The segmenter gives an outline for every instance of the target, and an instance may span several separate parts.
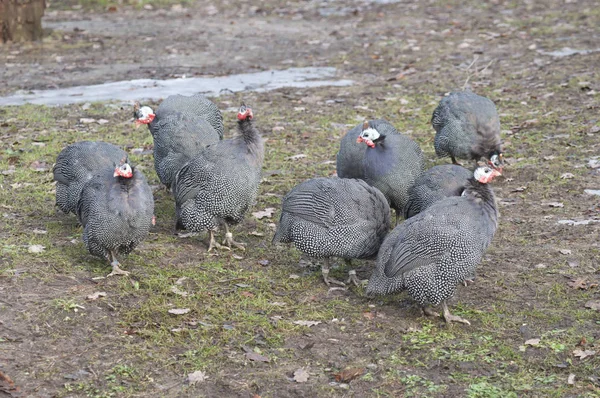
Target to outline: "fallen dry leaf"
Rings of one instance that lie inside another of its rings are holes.
[[[192,386],[198,383],[204,382],[208,377],[203,371],[195,371],[195,372],[188,374],[186,381],[188,384]]]
[[[363,315],[366,318],[370,320],[374,319],[375,316],[373,312],[367,311],[368,312],[364,312]]]
[[[30,164],[30,168],[38,172],[44,172],[48,170],[48,166],[47,163],[36,160]]]
[[[516,188],[510,192],[522,192],[527,189],[527,186],[522,186],[517,188]]]
[[[589,308],[595,310],[600,311],[600,300],[591,300],[585,303],[585,308]]]
[[[300,320],[292,322],[297,325],[305,326],[309,327],[317,325],[323,322],[319,321],[313,321],[303,320]]]
[[[177,295],[179,295],[183,297],[187,297],[189,294],[185,291],[181,290],[176,286],[171,286],[171,292]]]
[[[262,211],[254,212],[252,214],[255,218],[260,219],[265,218],[263,217],[271,218],[275,210],[275,208],[266,208]]]
[[[564,206],[565,205],[561,202],[551,202],[547,204],[548,206],[556,208],[563,208]]]
[[[257,362],[270,362],[270,359],[267,357],[263,355],[257,353],[253,351],[249,351],[245,353],[246,358],[249,360]]]
[[[296,381],[298,383],[303,383],[307,381],[309,377],[309,376],[308,372],[305,369],[301,368],[299,369],[297,369],[294,373],[294,381]]]
[[[87,296],[86,299],[92,301],[96,300],[101,297],[106,297],[107,293],[105,292],[96,292],[92,294]]]
[[[285,159],[287,160],[298,160],[304,158],[308,157],[307,156],[306,154],[299,154],[291,156],[287,158]]]
[[[181,315],[186,314],[190,312],[190,310],[189,308],[186,308],[182,309],[172,309],[168,310],[168,313],[176,315]]]
[[[573,179],[575,177],[574,174],[570,173],[566,172],[568,173],[564,173],[559,177],[562,179]]]
[[[21,392],[19,387],[15,385],[12,379],[7,375],[0,370],[0,392],[3,392],[7,394],[11,397],[22,397]]]
[[[533,338],[535,339],[530,339],[524,342],[526,343],[523,344],[533,346],[538,346],[540,342],[540,339],[538,338]]]
[[[248,234],[250,235],[261,237],[265,235],[264,234],[260,232],[256,231],[253,231]]]
[[[96,120],[92,118],[80,118],[80,123],[87,124],[94,123]]]
[[[45,246],[41,245],[32,245],[28,247],[28,252],[31,253],[41,253],[45,251]]]
[[[337,382],[342,383],[347,383],[361,376],[365,373],[365,368],[349,368],[341,371],[337,373],[334,373],[335,379]]]
[[[570,385],[574,385],[575,383],[575,374],[570,373],[568,377],[567,382]]]
[[[594,287],[598,286],[598,284],[596,283],[590,283],[587,279],[583,278],[578,278],[571,280],[568,284],[571,288],[576,289],[587,290]]]
[[[560,249],[559,252],[564,255],[568,255],[572,254],[572,251],[568,249]]]
[[[583,360],[588,357],[594,356],[597,353],[595,352],[597,351],[576,349],[576,350],[573,351],[573,355]]]
[[[250,298],[255,296],[254,295],[254,294],[250,292],[246,291],[242,291],[241,294],[242,296]]]

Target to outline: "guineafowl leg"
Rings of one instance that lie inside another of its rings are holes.
[[[452,163],[459,166],[462,166],[455,158],[454,156],[451,156]]]
[[[118,275],[129,275],[130,273],[119,268],[119,263],[114,253],[111,250],[110,255],[110,259],[112,268],[112,272],[107,275],[107,277]]]
[[[446,323],[454,322],[458,322],[470,325],[470,322],[467,320],[458,316],[452,315],[448,309],[446,301],[442,301],[443,315],[444,320],[445,318]]]
[[[440,314],[432,309],[432,308],[428,306],[425,306],[421,308],[424,315],[429,316],[440,317]]]
[[[323,264],[321,269],[323,278],[324,281],[327,286],[330,286],[331,283],[342,286],[345,286],[345,283],[328,277],[329,273],[329,259],[330,258],[326,257]]]
[[[214,249],[223,249],[230,250],[230,248],[226,246],[223,246],[216,241],[214,237],[214,232],[213,230],[209,230],[209,236],[210,238],[208,252],[212,251]]]
[[[347,281],[344,283],[348,284],[351,283],[358,287],[359,286],[369,281],[367,280],[362,280],[358,279],[357,275],[355,270],[350,270],[348,273],[349,277]],[[351,260],[348,259],[344,259],[345,262],[347,266],[351,266]]]
[[[225,237],[223,244],[227,244],[230,249],[232,245],[244,251],[245,251],[245,248],[244,243],[237,242],[233,240],[233,236],[231,232],[229,230],[227,223],[224,223],[226,232]]]

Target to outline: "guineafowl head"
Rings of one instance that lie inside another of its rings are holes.
[[[242,121],[243,120],[251,120],[253,117],[253,113],[251,108],[242,103],[242,105],[241,105],[237,116],[238,120]]]
[[[483,184],[486,184],[492,181],[496,177],[501,175],[500,171],[494,168],[485,166],[487,167],[478,167],[474,172],[474,179]]]
[[[143,124],[149,124],[154,120],[155,116],[154,112],[151,107],[145,106],[140,106],[140,102],[134,102],[134,115],[136,128]]]
[[[365,144],[371,148],[374,148],[376,142],[380,142],[385,139],[385,135],[382,134],[374,128],[369,126],[369,122],[365,121],[364,120],[363,127],[362,131],[355,142],[360,143],[364,142]]]
[[[502,170],[504,166],[504,157],[502,152],[498,150],[493,151],[488,157],[489,161],[488,162],[489,166],[500,171],[502,171]]]
[[[121,164],[117,166],[115,166],[115,168],[113,176],[116,177],[120,177],[128,179],[132,177],[133,177],[133,169],[128,162],[128,158],[125,158],[121,160]]]

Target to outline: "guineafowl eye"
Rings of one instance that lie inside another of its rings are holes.
[[[378,131],[372,128],[368,128],[368,129],[362,131],[361,136],[363,139],[367,139],[373,141],[377,140],[378,139],[380,135]]]

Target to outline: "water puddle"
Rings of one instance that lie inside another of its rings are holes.
[[[348,86],[353,84],[353,80],[334,80],[336,73],[336,69],[332,67],[309,67],[305,68],[292,68],[285,70],[275,70],[210,78],[202,78],[198,77],[163,80],[143,79],[105,83],[96,85],[71,87],[60,89],[22,91],[6,97],[0,97],[0,105],[22,105],[27,103],[45,105],[63,105],[76,103],[117,100],[127,101],[142,100],[155,100],[175,94],[189,95],[200,93],[209,96],[216,96],[224,92],[255,91],[267,91],[285,87],[306,88],[326,86]]]
[[[539,54],[547,55],[560,58],[578,54],[585,55],[596,52],[600,51],[600,48],[596,49],[587,50],[573,49],[569,47],[565,47],[561,49],[549,52],[538,50]]]

